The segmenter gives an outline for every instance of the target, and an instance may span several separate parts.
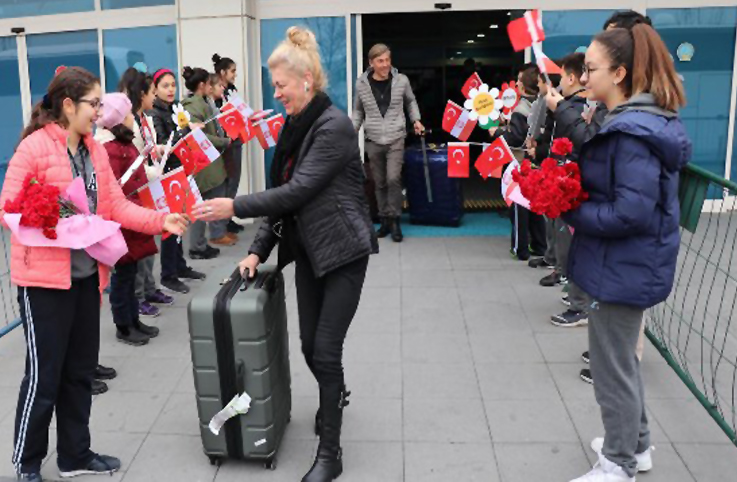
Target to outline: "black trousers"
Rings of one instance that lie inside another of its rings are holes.
[[[344,374],[342,360],[344,342],[349,328],[358,307],[368,265],[368,256],[334,270],[317,279],[306,256],[297,256],[295,281],[296,285],[302,349],[307,364],[321,387],[344,383]]]
[[[512,226],[511,247],[519,259],[526,259],[530,257],[530,248],[536,254],[542,256],[546,250],[546,245],[545,218],[541,215],[536,214],[525,208],[515,203],[510,207],[510,215]]]
[[[113,316],[113,320],[116,325],[122,328],[128,328],[136,325],[139,318],[139,306],[136,294],[136,289],[137,263],[124,264],[116,265],[115,270],[111,278],[111,290],[109,299]]]
[[[170,236],[166,239],[161,241],[161,280],[177,278],[182,273],[187,270],[187,264],[184,255],[183,246],[178,240],[178,236]]]
[[[17,473],[39,472],[48,449],[48,433],[52,415],[56,410],[58,466],[63,470],[74,470],[87,466],[94,456],[90,449],[89,421],[92,399],[92,382],[98,359],[100,340],[100,308],[99,275],[80,280],[74,280],[69,290],[34,288],[19,288],[18,297],[27,345],[25,375],[21,384],[16,417],[13,462]]]

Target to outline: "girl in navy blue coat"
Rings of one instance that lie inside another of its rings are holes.
[[[678,193],[679,173],[691,156],[691,144],[676,111],[686,103],[683,88],[666,47],[653,28],[643,24],[630,29],[614,29],[597,35],[587,52],[584,80],[594,99],[605,104],[609,111],[599,133],[583,145],[579,158],[583,187],[591,197],[579,208],[563,217],[575,230],[568,270],[570,278],[595,300],[591,308],[589,329],[590,359],[596,397],[601,408],[605,437],[592,442],[592,448],[599,453],[599,461],[592,471],[574,482],[634,482],[637,471],[651,470],[650,439],[644,400],[644,391],[636,347],[644,311],[666,299],[672,288],[679,245],[679,214]]]

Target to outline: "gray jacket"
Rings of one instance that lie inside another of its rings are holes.
[[[364,193],[364,173],[356,134],[348,117],[335,106],[331,106],[315,122],[304,141],[298,155],[293,176],[288,182],[278,187],[254,194],[237,197],[234,204],[235,214],[240,218],[266,217],[261,226],[249,251],[265,261],[279,241],[276,224],[283,218],[290,216],[295,219],[299,238],[316,275],[320,277],[335,269],[373,253],[378,253],[378,245]],[[293,260],[282,257],[288,252],[279,250],[279,264],[282,268]]]
[[[406,137],[406,119],[404,109],[406,105],[409,112],[410,119],[413,123],[421,119],[420,111],[410,84],[409,80],[404,74],[400,74],[396,68],[392,69],[391,103],[385,116],[382,116],[374,96],[369,80],[369,75],[373,75],[373,68],[369,68],[357,81],[355,107],[353,111],[353,125],[357,132],[363,124],[365,128],[365,135],[368,140],[381,145],[389,145]]]

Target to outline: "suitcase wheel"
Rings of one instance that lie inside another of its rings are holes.
[[[220,467],[222,463],[222,459],[223,458],[210,456],[209,459],[211,466],[213,466]]]
[[[264,467],[266,470],[270,470],[272,471],[276,470],[277,466],[277,462],[275,458],[268,460],[264,463]]]

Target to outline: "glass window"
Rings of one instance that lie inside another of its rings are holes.
[[[175,0],[101,0],[101,7],[103,10],[114,9],[144,7],[167,5],[175,5]]]
[[[16,37],[0,37],[0,80],[0,110],[3,114],[0,118],[0,190],[6,173],[8,163],[19,140],[21,131],[23,127],[23,118],[20,91],[19,70],[16,41]]]
[[[177,52],[176,27],[172,25],[121,29],[103,31],[103,43],[105,62],[106,84],[106,92],[112,92],[117,91],[118,82],[124,71],[138,62],[145,63],[150,74],[161,68],[167,68],[175,72],[177,71]]]
[[[39,101],[46,92],[49,84],[59,66],[75,66],[82,67],[99,76],[100,70],[97,30],[83,30],[81,31],[31,35],[27,36],[28,61],[32,100],[34,104]]]
[[[0,18],[11,18],[32,16],[58,14],[91,11],[95,10],[94,0],[0,0]]]
[[[681,115],[693,144],[692,162],[721,176],[725,176],[725,165],[733,67],[735,39],[737,23],[737,7],[721,8],[663,9],[652,9],[647,12],[675,60],[676,68],[683,78],[688,102]]]
[[[358,70],[358,61],[357,46],[358,42],[357,33],[357,15],[353,14],[351,17],[351,33],[352,31],[351,39],[352,65],[351,78],[355,86],[355,82],[358,78],[360,74],[357,70]]]
[[[261,40],[263,103],[265,109],[273,109],[286,115],[282,105],[274,99],[274,90],[272,86],[267,63],[269,56],[279,43],[284,40],[288,28],[295,25],[309,28],[315,35],[320,48],[321,57],[329,82],[328,93],[334,105],[347,113],[346,57],[347,53],[345,17],[310,17],[312,18],[280,19],[267,19],[261,21]],[[270,185],[269,175],[271,163],[273,156],[273,149],[266,151],[265,161],[266,183]]]
[[[577,11],[543,11],[543,25],[546,40],[543,45],[544,53],[553,60],[561,58],[576,51],[580,47],[587,47],[590,43],[593,36],[602,31],[603,24],[613,14],[615,10],[581,10]]]

